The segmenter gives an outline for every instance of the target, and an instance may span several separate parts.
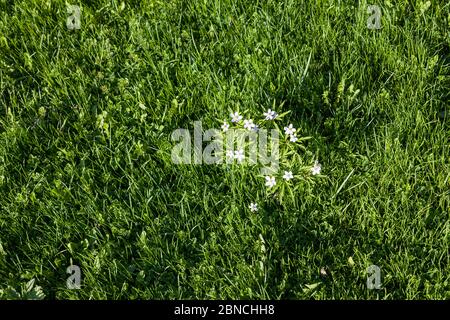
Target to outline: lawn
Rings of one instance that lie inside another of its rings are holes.
[[[359,1],[305,0],[186,0],[80,1],[0,0],[0,299],[31,298],[60,299],[450,299],[450,4],[447,0]],[[173,132],[181,128],[193,133],[196,121],[201,121],[203,131],[213,128],[220,130],[223,122],[242,127],[242,122],[232,124],[230,114],[235,112],[280,131],[280,170],[273,174],[277,185],[271,186],[255,165],[234,163],[215,164],[175,164]],[[80,28],[68,27],[68,4],[80,6]],[[80,267],[80,289],[68,286],[68,266]],[[381,8],[380,28],[370,28],[370,4]],[[296,129],[298,142],[290,142],[283,128],[291,123]],[[379,271],[379,286],[370,287],[373,267]],[[279,114],[276,120],[265,120],[263,115],[269,108]],[[293,172],[292,180],[282,178],[286,170]]]

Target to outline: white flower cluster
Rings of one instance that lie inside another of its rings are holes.
[[[258,125],[254,123],[253,119],[244,119],[237,111],[230,114],[231,122],[238,125],[243,120],[243,125],[244,129],[257,131],[259,129]],[[284,128],[285,134],[289,141],[294,143],[298,141],[297,130],[292,124],[290,124]],[[242,162],[245,158],[244,149],[239,149],[233,152],[234,151],[228,150],[225,157],[235,159],[239,162]],[[276,176],[267,175],[265,178],[265,186],[272,189],[277,183]],[[263,113],[265,121],[270,121],[274,120],[278,117],[278,113],[268,108],[267,112]],[[319,175],[321,171],[321,165],[316,159],[313,166],[309,169],[312,175]],[[285,171],[282,177],[286,182],[294,179],[294,175],[292,171]],[[223,132],[227,132],[230,128],[230,124],[225,120],[221,127]],[[249,206],[250,211],[254,212],[258,211],[258,204],[253,202]]]

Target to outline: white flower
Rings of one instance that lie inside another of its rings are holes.
[[[239,122],[241,121],[243,117],[241,115],[240,116],[238,112],[233,112],[235,113],[231,113],[230,115],[232,119],[231,121],[234,122]]]
[[[264,113],[265,119],[266,120],[274,120],[277,116],[278,114],[274,111],[270,109],[268,109],[267,112]]]
[[[226,122],[225,121],[221,127],[223,132],[227,132],[229,129],[229,124]]]
[[[253,128],[252,129],[252,130],[257,132],[258,130],[259,132],[259,128],[258,125],[254,124]]]
[[[234,158],[238,160],[238,162],[242,162],[243,161],[245,157],[243,149],[239,149],[234,152]]]
[[[291,142],[295,142],[299,139],[298,138],[295,133],[291,135],[290,136],[290,140]]]
[[[284,171],[284,173],[283,178],[288,181],[292,179],[293,179],[293,173],[290,171]]]
[[[233,150],[227,150],[226,153],[226,157],[228,158],[232,158],[234,157],[234,153]]]
[[[296,130],[291,123],[288,127],[284,127],[285,134],[288,135],[294,135],[296,131]]]
[[[274,186],[276,183],[275,177],[271,176],[266,176],[265,178],[266,180],[265,185],[270,188]]]
[[[250,210],[253,212],[254,212],[258,211],[258,207],[256,203],[251,203],[249,206]]]
[[[255,124],[254,124],[252,119],[247,119],[249,120],[244,120],[244,128],[250,130],[252,130],[254,128]]]
[[[311,171],[312,175],[315,175],[320,174],[321,168],[320,162],[319,164],[317,160],[316,160],[313,167],[312,166]]]

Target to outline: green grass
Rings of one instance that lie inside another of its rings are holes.
[[[450,299],[450,117],[450,4],[444,0],[433,1],[428,9],[422,1],[377,1],[382,10],[382,30],[368,30],[366,2],[345,1],[167,0],[126,1],[123,8],[118,1],[72,1],[82,7],[81,30],[67,30],[65,1],[0,1],[0,291],[0,298],[9,299],[33,278],[48,299],[268,299]],[[293,196],[281,201],[267,193],[264,183],[249,167],[202,165],[173,165],[171,132],[178,128],[193,129],[193,121],[202,120],[204,128],[218,128],[234,109],[256,115],[273,106],[278,113],[290,111],[284,120],[294,124],[308,140],[300,157],[320,159],[323,177],[299,182]],[[73,263],[82,269],[82,289],[66,289],[66,268]],[[374,263],[381,268],[381,290],[366,289],[367,268]],[[248,203],[258,201],[259,212],[249,212]],[[100,118],[109,127],[99,128]],[[328,276],[321,276],[320,268],[325,268]]]

